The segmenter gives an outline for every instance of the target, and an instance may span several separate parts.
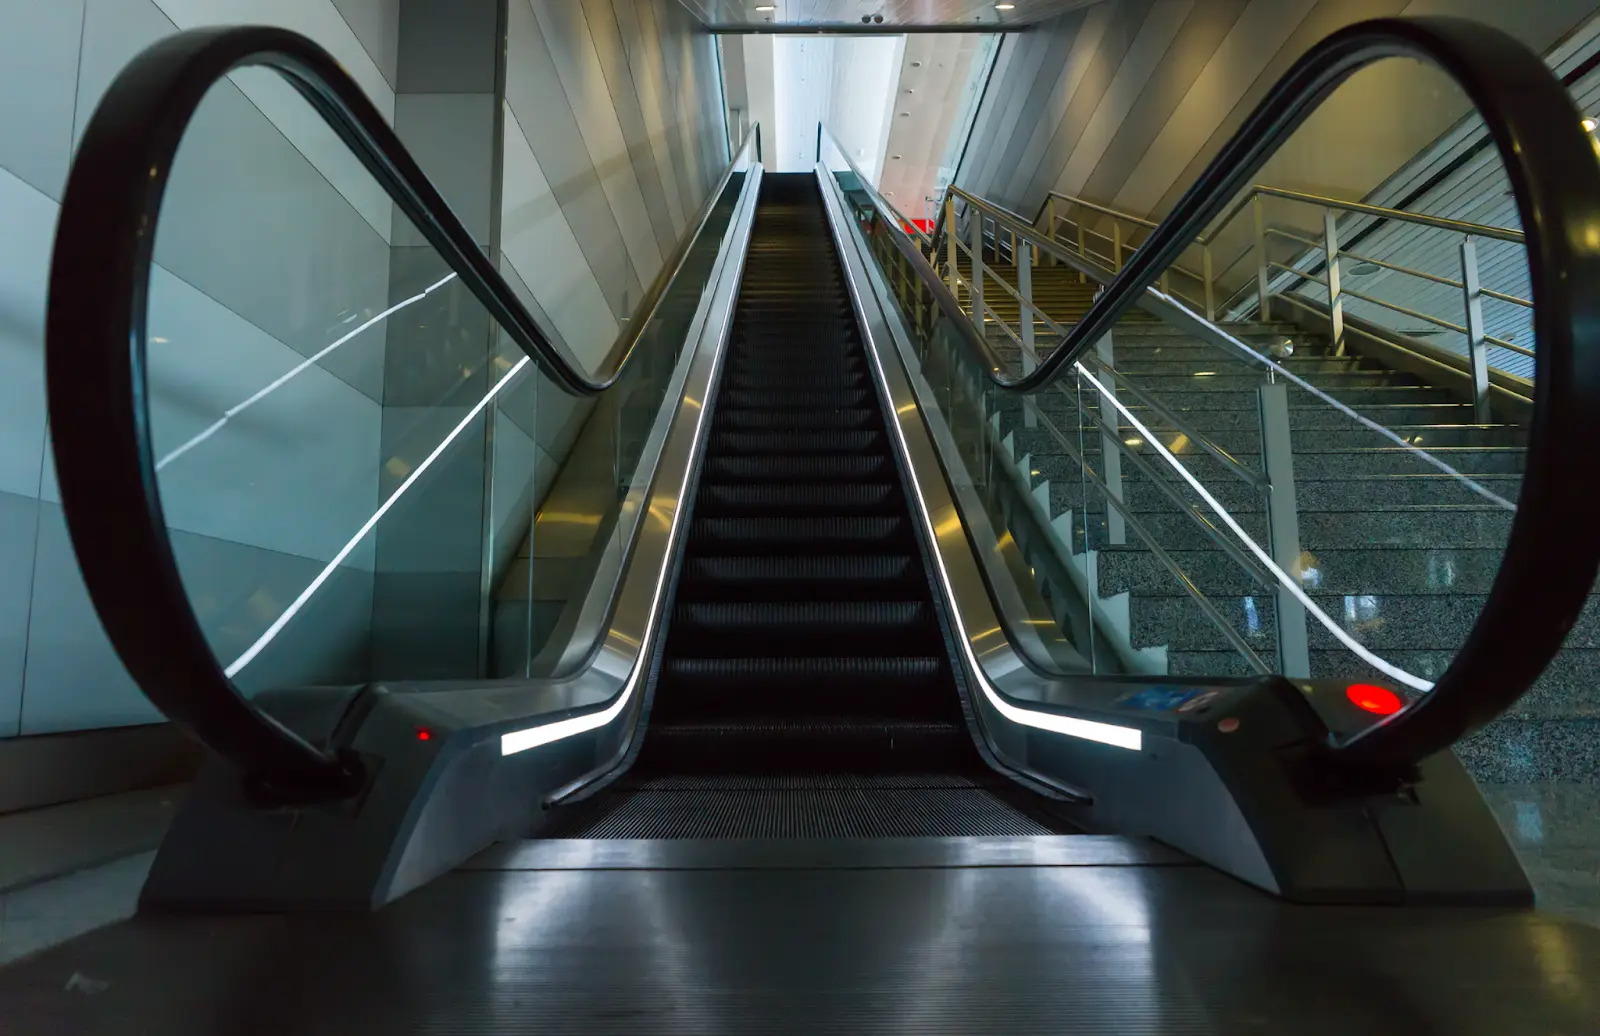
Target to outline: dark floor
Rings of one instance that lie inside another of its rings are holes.
[[[631,869],[608,857],[604,869],[463,870],[370,917],[143,918],[103,930],[0,972],[0,1033],[183,1033],[859,1033],[1145,1033],[1576,1034],[1600,1031],[1600,930],[1529,912],[1287,907],[1201,866],[1105,866],[1104,844],[1081,866],[1059,864],[1072,854],[1032,855],[1057,865],[949,866],[936,861],[868,863],[885,846],[861,842],[864,866]],[[990,856],[1015,860],[1017,839]]]

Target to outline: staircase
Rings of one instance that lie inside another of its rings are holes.
[[[1291,384],[1290,417],[1300,534],[1302,586],[1328,615],[1381,657],[1427,679],[1441,675],[1476,618],[1497,569],[1512,515],[1411,453]],[[1062,551],[1098,592],[1100,612],[1144,659],[1161,659],[1174,675],[1247,674],[1252,669],[1130,527],[1125,545],[1108,543],[1104,497],[1047,429],[1027,426],[1019,400],[1001,398],[992,431],[1041,517],[1055,527]],[[1231,328],[1260,352],[1292,344],[1292,355],[1278,361],[1298,376],[1514,503],[1519,489],[1527,433],[1520,426],[1476,424],[1472,407],[1437,388],[1356,355],[1335,356],[1324,339],[1287,326],[1241,325]],[[1457,747],[1480,781],[1592,779],[1600,751],[1572,749],[1600,735],[1600,698],[1591,675],[1600,656],[1600,611],[1590,610],[1535,689],[1495,726]],[[1115,367],[1252,471],[1263,470],[1257,396],[1265,368],[1142,316],[1122,323],[1113,335]],[[1125,500],[1132,512],[1258,654],[1275,666],[1274,596],[1214,543],[1189,515],[1124,455]],[[1122,399],[1260,543],[1267,543],[1263,495],[1126,393]],[[1042,413],[1075,444],[1081,431],[1086,459],[1102,472],[1100,428],[1079,416],[1070,379],[1036,397]],[[1384,680],[1341,645],[1314,617],[1307,617],[1312,675]],[[1106,410],[1127,443],[1165,477],[1167,464],[1113,408]],[[1082,313],[1083,298],[1040,297],[1045,310],[1064,325]],[[1015,371],[1020,358],[1011,337],[991,323],[987,335]],[[1168,484],[1211,517],[1196,495],[1172,476]],[[1095,392],[1083,392],[1086,410],[1099,413]],[[1077,590],[1042,587],[1048,597]]]

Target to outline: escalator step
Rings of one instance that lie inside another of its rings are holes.
[[[855,513],[893,513],[901,505],[894,487],[881,483],[829,483],[815,484],[784,482],[759,484],[714,484],[701,487],[698,506],[706,509],[703,513],[754,515],[768,513],[841,515]]]
[[[875,411],[864,409],[807,409],[783,410],[739,409],[729,408],[718,412],[715,417],[719,427],[734,429],[792,429],[799,430],[844,429],[867,429],[878,423],[879,417]]]
[[[892,470],[888,456],[851,455],[794,456],[772,455],[756,457],[716,457],[708,460],[707,475],[718,480],[825,480],[860,480],[887,475]]]
[[[776,687],[816,691],[820,682],[847,684],[852,691],[883,692],[905,686],[923,687],[943,675],[943,663],[936,657],[808,657],[702,658],[684,657],[669,659],[666,664],[666,673],[676,681],[691,681],[698,687],[729,685],[746,692],[757,683],[764,689]]]
[[[847,581],[861,587],[863,583],[895,586],[905,583],[921,573],[913,567],[913,558],[906,555],[820,556],[811,555],[794,557],[766,556],[698,557],[688,561],[684,578],[691,585],[703,582],[717,582],[721,593],[739,592],[748,587],[771,593],[802,594],[817,587]]]
[[[760,390],[729,390],[718,404],[735,408],[755,408],[773,410],[786,410],[808,408],[852,408],[870,404],[869,393],[865,388],[844,388],[846,389],[802,391],[774,389]]]
[[[693,631],[740,637],[829,634],[871,637],[921,626],[931,620],[931,611],[924,601],[679,602],[674,614],[675,629],[685,632]]]
[[[766,432],[716,431],[711,435],[710,450],[715,453],[729,452],[748,454],[770,453],[793,454],[824,454],[859,453],[883,448],[884,441],[881,433],[875,430],[840,430]]]
[[[737,548],[742,552],[761,550],[769,553],[790,554],[802,551],[853,551],[877,553],[901,541],[906,531],[905,521],[899,517],[859,516],[861,517],[774,518],[716,518],[696,519],[691,529],[691,536],[698,551],[710,546],[730,550]]]

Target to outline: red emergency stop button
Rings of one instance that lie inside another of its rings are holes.
[[[1347,687],[1347,698],[1357,707],[1367,712],[1382,716],[1392,715],[1399,712],[1404,706],[1403,700],[1391,690],[1379,686],[1367,684],[1352,684]]]

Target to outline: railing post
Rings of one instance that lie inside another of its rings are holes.
[[[947,268],[947,286],[953,295],[959,298],[958,288],[959,270],[958,265],[959,253],[954,194],[947,190],[944,205],[944,223],[946,238]]]
[[[1264,473],[1268,483],[1267,510],[1270,553],[1276,565],[1293,578],[1300,579],[1301,569],[1298,518],[1286,384],[1270,382],[1257,388]],[[1310,670],[1305,607],[1288,588],[1281,585],[1276,588],[1275,610],[1280,673],[1291,678],[1309,678]]]
[[[982,210],[969,203],[970,222],[969,227],[972,268],[968,286],[972,312],[972,318],[980,333],[986,335],[983,302],[983,288],[984,266],[983,250],[984,242]]]
[[[1046,238],[1052,242],[1056,240],[1057,221],[1056,214],[1056,200],[1053,193],[1047,197],[1046,205],[1047,229]],[[1052,256],[1051,265],[1056,264]]]
[[[1024,374],[1031,373],[1035,368],[1035,320],[1032,305],[1032,268],[1035,250],[1030,242],[1024,241],[1020,243],[1021,251],[1015,254],[1018,292],[1024,302],[1019,307],[1020,338],[1022,343],[1021,370]],[[1034,428],[1038,425],[1036,408],[1024,407],[1026,428]]]
[[[1209,241],[1202,246],[1202,274],[1205,312],[1207,320],[1214,323],[1216,319],[1215,292],[1213,264],[1213,257]]]
[[[1476,422],[1486,424],[1492,421],[1489,392],[1489,377],[1483,308],[1475,242],[1470,235],[1461,242],[1460,253],[1467,333],[1467,349]]]
[[[1254,224],[1255,248],[1258,265],[1257,275],[1258,283],[1258,307],[1260,322],[1267,323],[1271,321],[1270,298],[1269,290],[1270,280],[1270,270],[1268,257],[1265,213],[1261,195],[1253,196],[1252,205]]]
[[[1086,243],[1086,233],[1082,213],[1080,208],[1077,225],[1077,246],[1080,256],[1087,258],[1088,254]],[[1079,275],[1080,283],[1087,283],[1087,274],[1080,270]]]
[[[1124,488],[1121,469],[1121,443],[1109,432],[1101,430],[1102,472],[1109,495],[1120,503],[1125,501]],[[1114,378],[1102,373],[1101,382],[1103,390],[1100,394],[1100,416],[1114,429],[1120,429],[1120,415],[1110,400],[1115,398]],[[1106,506],[1107,544],[1121,546],[1127,543],[1125,518],[1120,510],[1108,502]],[[1107,332],[1096,344],[1096,354],[1105,367],[1115,368],[1113,332]],[[1084,526],[1087,531],[1087,515]]]
[[[1339,258],[1339,245],[1335,212],[1329,209],[1324,211],[1324,237],[1327,285],[1329,293],[1329,313],[1332,355],[1343,356],[1345,351],[1343,302]]]
[[[1113,219],[1112,224],[1113,248],[1113,272],[1120,272],[1123,264],[1122,257],[1123,245],[1121,225]]]

